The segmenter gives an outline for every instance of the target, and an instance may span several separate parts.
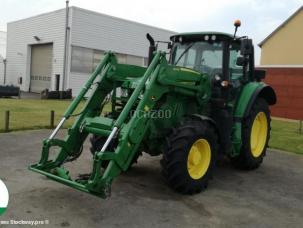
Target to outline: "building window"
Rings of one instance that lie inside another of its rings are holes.
[[[145,57],[143,60],[143,66],[146,67],[148,66],[148,58]]]
[[[103,59],[104,55],[104,52],[102,51],[97,50],[93,50],[93,72],[100,63]]]
[[[126,63],[129,64],[138,66],[142,66],[143,57],[139,57],[131,55],[127,55],[126,58]]]
[[[100,50],[97,50],[86,48],[75,46],[72,47],[71,60],[71,72],[84,73],[88,74],[93,72],[102,60],[104,56],[105,52]],[[123,64],[128,64],[140,66],[144,66],[146,63],[146,58],[130,55],[118,53],[115,53],[116,56],[118,60],[118,63]]]
[[[72,72],[87,73],[91,73],[93,66],[93,49],[78,47],[73,46],[72,48],[71,65],[71,70]]]
[[[116,56],[118,60],[118,63],[123,64],[127,64],[127,55],[123,54],[116,53]]]

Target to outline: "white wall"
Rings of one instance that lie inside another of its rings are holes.
[[[169,41],[169,38],[174,32],[142,24],[135,22],[122,19],[98,13],[75,7],[71,7],[73,12],[71,36],[72,38],[72,45],[102,50],[111,50],[119,53],[128,54],[145,57],[147,56],[147,51],[149,44],[146,38],[146,33],[149,33],[154,36],[155,40],[164,40]]]
[[[154,36],[155,40],[166,40],[168,41],[173,32],[134,22],[74,7],[70,7],[70,33],[68,39],[68,52],[66,89],[73,88],[73,96],[77,94],[89,76],[88,74],[70,73],[71,53],[71,45],[107,51],[110,50],[119,53],[142,57],[147,57],[149,44],[145,36],[149,33]],[[55,89],[55,75],[60,74],[62,79],[63,71],[65,25],[65,9],[61,9],[56,11],[9,23],[7,27],[7,83],[18,85],[18,78],[22,76],[23,80],[22,90],[28,91],[30,82],[31,45],[42,43],[53,43],[52,89]],[[37,36],[42,40],[37,43],[33,36]]]
[[[6,32],[2,31],[0,31],[0,55],[4,58],[6,58]]]
[[[3,31],[0,31],[0,85],[3,85],[4,83],[4,63],[3,61],[6,57],[6,35],[7,33]]]
[[[106,51],[110,50],[119,53],[127,54],[142,57],[147,57],[148,53],[149,42],[146,38],[146,33],[150,33],[154,38],[156,40],[169,41],[169,37],[176,33],[166,30],[134,22],[90,11],[76,7],[71,7],[72,14],[71,31],[71,45]],[[69,72],[69,76],[68,87],[73,89],[73,95],[76,95],[89,76],[88,74],[84,74]]]
[[[0,85],[3,85],[4,83],[4,65],[2,56],[0,56]]]
[[[15,22],[8,23],[7,28],[7,83],[11,83],[17,85],[17,81],[19,77],[23,77],[23,84],[20,89],[27,91],[29,89],[30,75],[30,66],[31,50],[30,45],[42,43],[53,43],[53,56],[52,89],[54,89],[55,81],[54,74],[60,74],[62,78],[63,70],[63,64],[65,20],[65,9],[52,12],[17,21]],[[37,36],[42,40],[38,42],[32,36]]]

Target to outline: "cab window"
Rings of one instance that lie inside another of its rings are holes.
[[[198,42],[191,42],[182,44],[180,43],[176,43],[173,49],[171,62],[173,65],[190,68],[205,74],[213,75],[217,73],[222,73],[223,53],[222,42],[212,42],[212,43],[204,41]]]

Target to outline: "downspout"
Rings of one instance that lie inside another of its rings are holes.
[[[63,93],[65,90],[66,73],[67,67],[67,61],[68,43],[67,45],[68,38],[68,34],[69,26],[68,28],[69,20],[69,0],[67,0],[66,3],[66,11],[65,28],[65,34],[64,47],[64,51],[63,68],[62,86],[62,90],[60,94],[60,99],[63,99]]]
[[[3,59],[4,69],[4,74],[3,83],[5,86],[6,82],[6,67],[7,63],[6,65],[7,61],[6,59]]]

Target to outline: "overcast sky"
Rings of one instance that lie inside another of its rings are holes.
[[[259,43],[303,4],[303,0],[187,0],[183,1],[169,0],[112,0],[108,1],[98,0],[70,0],[70,5],[75,6],[131,20],[178,32],[201,31],[221,31],[233,33],[233,20],[238,19],[242,20],[242,25],[239,31],[239,35],[247,35],[253,38],[255,45]],[[65,7],[65,0],[0,0],[0,30],[6,31],[6,23],[12,21],[51,11]],[[256,47],[256,63],[259,62],[260,49]]]

